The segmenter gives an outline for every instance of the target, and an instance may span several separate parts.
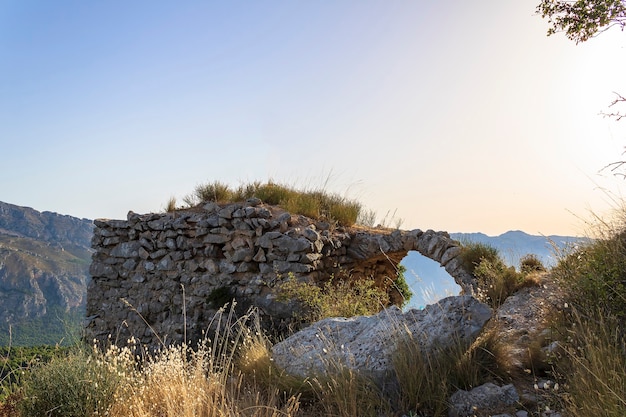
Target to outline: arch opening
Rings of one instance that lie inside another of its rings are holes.
[[[460,294],[462,289],[440,263],[428,258],[416,251],[409,251],[405,257],[401,260],[400,264],[406,268],[405,277],[407,283],[413,294],[409,302],[404,309],[407,310],[412,308],[421,309],[427,305],[432,304],[446,297]]]

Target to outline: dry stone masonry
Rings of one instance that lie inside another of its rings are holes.
[[[225,204],[208,203],[201,207],[173,212],[141,215],[130,211],[126,220],[96,219],[92,246],[95,250],[90,270],[92,278],[87,295],[87,335],[101,341],[111,338],[121,344],[132,336],[145,344],[202,339],[216,311],[226,303],[234,299],[240,308],[258,307],[263,316],[276,322],[288,319],[294,306],[277,300],[276,285],[289,276],[308,282],[322,283],[330,278],[351,279],[374,278],[377,284],[388,291],[392,302],[399,303],[402,297],[390,284],[396,275],[396,266],[409,250],[415,250],[440,263],[463,289],[465,293],[473,293],[472,276],[463,269],[459,256],[461,246],[444,232],[332,227],[327,223],[292,214],[273,206],[266,205],[256,198],[246,202]]]

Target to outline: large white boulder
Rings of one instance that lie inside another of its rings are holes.
[[[426,353],[435,347],[443,347],[458,343],[472,343],[492,314],[491,308],[468,295],[446,298],[421,310],[412,309],[404,313],[396,307],[391,307],[374,316],[361,316],[349,318],[328,318],[315,323],[272,347],[273,360],[277,366],[293,376],[310,377],[324,375],[331,367],[344,366],[372,377],[379,386],[384,385],[393,374],[392,356],[396,349],[398,338],[410,333],[413,339],[418,341]]]

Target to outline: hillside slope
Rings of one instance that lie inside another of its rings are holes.
[[[91,256],[90,242],[93,228],[92,221],[49,212],[39,212],[33,209],[0,202],[0,346],[10,342],[14,345],[48,343],[57,343],[66,335],[67,327],[76,327],[79,319],[83,316],[86,299],[86,288],[89,278],[88,270]]]

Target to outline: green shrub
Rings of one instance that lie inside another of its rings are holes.
[[[351,226],[355,224],[362,208],[361,204],[353,201],[349,201],[344,199],[345,200],[335,200],[332,205],[329,206],[328,211],[328,217],[332,219],[342,225]]]
[[[279,300],[284,301],[295,299],[301,304],[303,311],[296,314],[296,319],[311,323],[329,317],[351,317],[359,315],[374,315],[390,304],[388,293],[377,287],[373,279],[356,280],[349,282],[342,280],[330,280],[321,287],[313,283],[303,282],[291,275],[279,286]]]
[[[240,185],[234,192],[233,197],[233,201],[245,201],[253,197],[257,196],[258,191],[262,184],[258,181],[253,182]]]
[[[541,261],[535,254],[527,254],[520,259],[520,272],[523,273],[542,272],[546,271],[546,269]]]
[[[2,361],[2,366],[0,370],[0,402],[10,395],[20,383],[24,373],[34,366],[49,362],[53,358],[57,356],[62,356],[67,354],[69,347],[51,346],[42,345],[29,347],[21,346],[9,346],[0,348],[0,361]]]
[[[555,275],[563,287],[569,291],[569,303],[573,305],[580,311],[588,311],[600,309],[606,317],[612,316],[621,319],[623,324],[626,317],[626,234],[616,234],[607,238],[595,241],[562,259],[554,270]]]
[[[113,401],[114,394],[120,382],[121,377],[113,367],[108,366],[105,362],[83,350],[78,349],[63,357],[55,357],[50,362],[33,367],[24,377],[22,386],[23,398],[20,404],[21,413],[22,417],[38,417],[43,416],[56,417],[82,417],[96,415],[104,415]]]
[[[468,272],[473,274],[474,271],[483,260],[487,260],[491,262],[502,262],[499,253],[497,249],[487,244],[476,242],[469,242],[461,245],[461,258],[464,267]]]
[[[471,242],[461,246],[461,259],[466,270],[474,275],[477,285],[477,298],[495,308],[501,305],[504,300],[521,288],[538,284],[537,277],[532,272],[542,270],[543,266],[539,260],[533,255],[528,255],[523,258],[521,266],[522,272],[518,273],[514,267],[507,266],[501,258],[497,249],[487,244]]]
[[[401,295],[402,301],[399,307],[405,307],[409,302],[413,295],[413,293],[410,288],[406,280],[406,276],[405,275],[407,270],[405,266],[399,263],[396,268],[397,270],[397,274],[396,278],[393,283],[393,288]]]
[[[475,267],[474,274],[478,282],[478,291],[477,298],[495,308],[501,305],[504,300],[519,289],[522,285],[523,281],[523,275],[517,273],[514,267],[508,267],[500,260],[493,261],[493,260],[484,259]]]
[[[305,193],[299,194],[295,193],[291,193],[287,199],[279,203],[287,212],[300,214],[313,219],[317,219],[321,217],[321,201],[313,195]]]

